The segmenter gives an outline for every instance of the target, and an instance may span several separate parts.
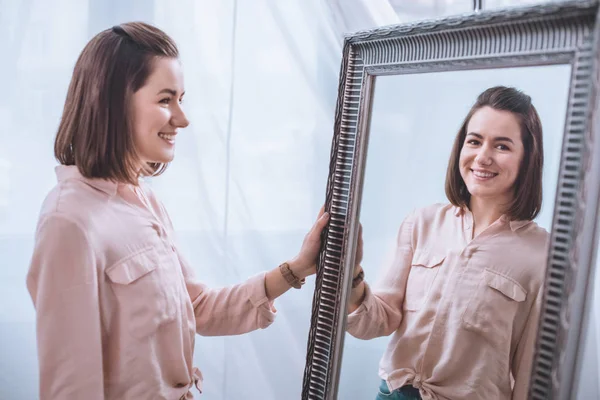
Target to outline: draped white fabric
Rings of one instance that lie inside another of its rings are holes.
[[[468,12],[472,2],[465,0],[394,1],[382,0],[313,0],[291,1],[259,0],[179,0],[175,1],[111,0],[0,0],[0,78],[5,92],[0,97],[0,349],[0,399],[38,399],[34,309],[24,284],[41,200],[56,181],[52,145],[75,59],[87,41],[101,30],[123,21],[140,20],[154,23],[171,35],[180,47],[186,82],[185,108],[192,124],[181,133],[175,160],[164,175],[150,181],[171,214],[183,249],[201,279],[213,286],[229,285],[274,266],[296,254],[324,199],[343,37],[345,32],[425,18]],[[237,398],[271,400],[300,399],[314,282],[312,277],[301,291],[292,290],[275,303],[279,312],[275,323],[266,330],[235,337],[197,338],[195,362],[205,375],[204,398],[217,400]],[[524,2],[489,0],[486,7],[507,6]]]

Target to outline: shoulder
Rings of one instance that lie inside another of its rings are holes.
[[[515,245],[519,244],[530,253],[531,257],[546,257],[549,243],[550,235],[547,230],[540,226],[534,221],[511,221],[510,224],[513,232],[511,238]]]
[[[400,227],[400,234],[410,235],[413,245],[424,240],[430,240],[428,238],[444,236],[442,232],[453,231],[456,225],[455,222],[460,209],[449,203],[435,203],[413,209],[404,219]]]
[[[440,220],[444,220],[450,217],[456,217],[460,211],[459,208],[449,203],[434,203],[429,205],[414,209],[408,217],[417,223],[431,223]]]
[[[543,243],[548,241],[550,237],[549,232],[544,228],[538,225],[535,221],[530,221],[519,233],[522,235],[526,236],[532,240]]]
[[[87,202],[80,194],[76,183],[66,182],[61,182],[51,189],[43,200],[39,214],[36,230],[37,233],[42,229],[48,233],[56,231],[56,234],[63,234],[71,232],[76,232],[85,233],[87,222],[86,214],[90,211],[86,206]]]
[[[97,223],[107,219],[103,217],[110,204],[108,196],[78,179],[68,179],[59,182],[49,191],[43,200],[39,211],[38,226],[56,221],[69,221],[70,225],[79,229],[85,232],[92,230]]]
[[[550,235],[548,231],[533,221],[531,221],[515,232],[518,236],[525,252],[526,250],[529,254],[528,258],[535,260],[535,262],[545,262],[547,257]]]

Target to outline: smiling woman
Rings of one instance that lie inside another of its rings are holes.
[[[541,120],[529,96],[513,88],[501,87],[493,87],[480,94],[463,123],[455,140],[449,163],[446,184],[446,193],[450,202],[456,206],[488,210],[490,216],[473,229],[474,235],[481,231],[481,226],[487,226],[505,212],[510,219],[521,220],[533,220],[540,211],[542,199],[543,145]]]
[[[541,122],[529,96],[513,88],[496,86],[481,92],[459,129],[449,159],[446,178],[446,193],[450,203],[438,203],[414,209],[403,221],[398,231],[393,260],[385,270],[378,286],[371,288],[362,278],[362,232],[359,231],[358,251],[349,307],[348,332],[356,338],[365,339],[393,335],[380,364],[381,387],[378,399],[448,398],[473,399],[525,399],[528,390],[543,289],[548,232],[533,221],[541,208],[543,155]],[[461,368],[456,368],[455,360],[460,360]]]
[[[157,85],[183,85],[183,76],[177,67],[179,54],[176,44],[163,32],[151,26],[133,23],[116,26],[100,33],[90,41],[80,55],[76,63],[55,142],[54,153],[59,162],[66,166],[76,166],[84,177],[115,180],[136,185],[140,171],[143,175],[158,175],[163,172],[169,159],[147,163],[138,153],[144,154],[147,140],[156,135],[171,121],[170,115],[173,111],[170,106],[161,116],[155,110],[162,104],[156,99]],[[185,117],[180,109],[178,114],[174,114],[174,123],[183,124]],[[133,128],[135,135],[129,134]]]
[[[27,286],[36,310],[36,317],[41,399],[192,399],[192,387],[202,388],[202,374],[193,365],[195,335],[236,335],[268,327],[275,320],[274,300],[293,287],[299,289],[307,276],[314,274],[321,232],[328,220],[328,213],[321,212],[316,223],[306,236],[298,255],[270,270],[256,275],[239,284],[219,289],[210,289],[194,276],[193,270],[178,249],[174,226],[165,208],[140,177],[160,174],[174,158],[176,134],[189,124],[181,105],[184,92],[183,75],[175,43],[161,30],[143,23],[126,23],[98,33],[84,48],[75,66],[55,144],[55,154],[61,165],[56,167],[58,182],[44,201],[37,226],[33,253],[27,278]]]
[[[154,68],[145,85],[133,95],[132,103],[135,135],[134,140],[138,154],[143,165],[156,164],[165,164],[173,161],[175,148],[175,138],[177,134],[177,129],[187,127],[189,123],[182,109],[182,103],[185,92],[182,68],[180,61],[175,58],[158,58],[153,61]]]

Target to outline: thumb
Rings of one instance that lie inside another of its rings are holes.
[[[324,228],[328,221],[330,216],[329,213],[326,212],[322,214],[317,221],[316,226],[317,230],[320,232]]]

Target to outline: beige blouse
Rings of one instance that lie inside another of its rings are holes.
[[[192,365],[195,335],[235,335],[266,327],[274,321],[275,315],[265,293],[264,274],[258,274],[241,284],[221,289],[209,289],[194,276],[193,270],[178,250],[171,222],[165,210],[149,188],[118,184],[104,180],[84,178],[74,166],[58,166],[57,173],[59,182],[46,198],[41,211],[27,283],[36,310],[37,342],[40,373],[40,400],[191,399],[194,384],[201,390],[202,377],[200,371]]]
[[[414,211],[403,222],[399,230],[395,256],[373,289],[367,284],[365,298],[361,306],[348,316],[348,332],[357,338],[364,339],[393,335],[380,362],[379,376],[386,381],[391,391],[409,384],[419,389],[423,399],[481,400],[526,399],[539,316],[547,253],[548,233],[532,221],[509,221],[505,215],[472,240],[473,219],[471,212],[446,204],[437,204]]]

